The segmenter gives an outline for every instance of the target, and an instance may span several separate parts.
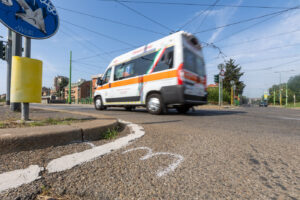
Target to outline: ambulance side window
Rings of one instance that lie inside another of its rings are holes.
[[[133,77],[135,75],[134,70],[134,63],[130,62],[131,63],[125,63],[121,65],[116,66],[115,69],[115,73],[114,80],[117,81],[115,80],[120,80],[126,78]]]
[[[112,68],[108,69],[103,77],[103,85],[109,82],[111,74],[111,69]]]
[[[161,71],[164,70],[173,68],[173,64],[174,56],[173,57],[174,51],[174,47],[170,47],[166,49],[164,53],[161,57],[160,60],[157,65],[154,69],[153,72]]]

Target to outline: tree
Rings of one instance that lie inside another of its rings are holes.
[[[290,89],[294,96],[295,93],[297,101],[300,101],[300,75],[298,75],[291,77],[288,81],[288,89]]]
[[[229,93],[231,92],[231,89],[232,85],[230,84],[231,80],[233,80],[236,86],[236,94],[242,94],[245,87],[245,85],[240,79],[244,74],[244,72],[241,72],[241,67],[239,64],[235,64],[235,60],[231,59],[227,61],[226,60],[225,64],[219,64],[225,66],[225,76],[223,82],[223,86],[225,90]]]

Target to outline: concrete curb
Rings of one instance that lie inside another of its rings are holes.
[[[98,140],[102,138],[106,130],[115,128],[120,125],[120,124],[116,118],[112,118],[101,115],[87,113],[83,113],[72,111],[58,110],[54,109],[43,109],[47,110],[62,112],[91,116],[97,118],[96,120],[88,121],[84,122],[76,123],[69,125],[42,126],[36,127],[16,128],[0,129],[0,155],[3,154],[20,151],[39,149],[52,146],[57,146],[69,144],[73,142],[80,142]],[[44,108],[36,108],[38,109],[42,109]]]

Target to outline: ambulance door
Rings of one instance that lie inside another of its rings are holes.
[[[103,99],[105,103],[107,103],[107,99],[110,99],[112,97],[113,93],[111,89],[111,85],[110,80],[111,80],[112,68],[109,68],[105,73],[102,79],[102,87],[101,87],[103,92],[102,93],[102,99]]]
[[[112,102],[117,104],[118,103],[125,105],[132,104],[136,104],[140,99],[138,92],[138,82],[137,80],[138,78],[135,72],[135,68],[134,67],[135,63],[132,61],[119,65],[115,67],[114,82],[115,80],[114,85],[117,87],[114,87],[114,94],[113,99],[111,99]]]

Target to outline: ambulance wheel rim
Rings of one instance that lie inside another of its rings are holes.
[[[157,98],[150,98],[148,104],[148,109],[154,112],[158,111],[160,108],[160,100]]]

